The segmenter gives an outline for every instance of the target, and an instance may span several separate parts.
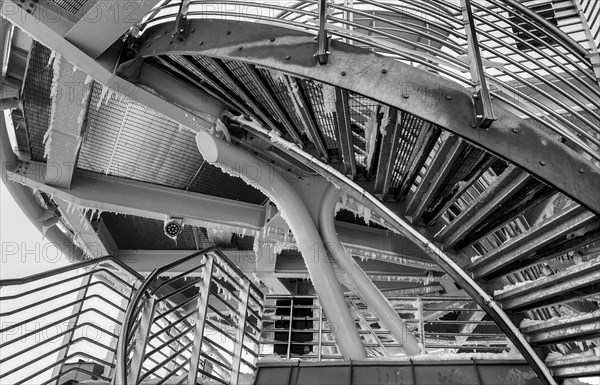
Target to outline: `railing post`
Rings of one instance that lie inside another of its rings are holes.
[[[153,324],[155,305],[155,299],[151,297],[144,300],[140,324],[136,330],[133,343],[135,344],[129,372],[127,376],[127,384],[137,384],[145,357],[145,351],[147,346],[152,324]]]
[[[329,45],[329,40],[327,35],[326,26],[328,16],[327,11],[327,0],[319,0],[318,7],[319,25],[319,29],[317,37],[317,51],[315,56],[320,64],[327,64],[328,60],[328,56],[330,52],[328,51]]]
[[[476,126],[479,128],[489,128],[492,123],[495,119],[491,102],[491,97],[488,86],[482,61],[477,35],[475,23],[472,12],[471,4],[471,0],[461,0],[462,13],[463,17],[463,21],[467,38],[469,61],[471,77],[476,86],[476,92],[473,96],[474,100],[476,120]]]
[[[62,340],[62,345],[64,348],[60,350],[55,362],[59,363],[56,367],[55,365],[51,378],[53,378],[61,373],[65,363],[64,360],[67,356],[71,345],[80,316],[82,310],[86,299],[93,272],[90,271],[88,275],[82,279],[81,287],[85,289],[78,291],[76,300],[82,300],[74,306],[71,314],[75,316],[70,332],[65,335]],[[56,379],[60,381],[60,377]]]
[[[291,356],[291,344],[292,332],[293,324],[292,319],[293,321],[294,305],[294,300],[293,296],[290,300],[290,309],[289,324],[288,339],[287,352],[286,359],[289,360]]]
[[[187,35],[187,26],[188,24],[187,19],[187,15],[190,3],[190,0],[182,0],[180,4],[179,10],[174,24],[174,29],[172,35],[172,37],[180,41],[183,41]]]
[[[230,382],[233,385],[237,385],[241,364],[241,359],[243,351],[243,346],[246,324],[250,285],[250,281],[245,281],[240,294],[241,300],[238,307],[239,316],[239,320],[235,344],[233,351],[232,372]]]
[[[193,385],[197,383],[198,366],[200,357],[202,350],[202,346],[205,322],[210,293],[214,260],[211,255],[206,255],[206,263],[202,272],[202,284],[200,288],[200,297],[198,300],[197,311],[195,321],[194,337],[192,350],[192,354],[190,360],[190,367],[188,371],[188,384]]]
[[[418,299],[418,303],[419,321],[420,336],[421,348],[421,354],[427,354],[426,347],[425,333],[424,320],[423,300],[420,296]]]

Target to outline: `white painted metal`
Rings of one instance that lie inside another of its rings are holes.
[[[199,150],[207,161],[220,167],[228,172],[241,177],[256,187],[262,190],[280,209],[293,232],[306,264],[313,284],[323,306],[328,319],[337,325],[336,335],[342,355],[347,359],[357,359],[364,358],[366,353],[347,305],[339,283],[330,264],[323,260],[325,248],[312,218],[299,194],[284,177],[276,172],[267,172],[273,169],[259,159],[251,155],[240,148],[222,141],[206,132],[198,132],[196,139]],[[247,166],[254,166],[259,171],[250,178],[241,171]]]

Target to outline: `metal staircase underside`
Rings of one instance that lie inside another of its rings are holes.
[[[454,26],[461,10],[452,6],[428,27],[428,18],[402,20],[393,6],[364,1],[368,8],[352,10],[334,3],[329,28],[336,37],[330,40],[330,62],[317,66],[313,54],[318,29],[310,19],[313,2],[299,2],[297,7],[278,9],[277,22],[259,25],[267,16],[255,15],[250,20],[232,20],[227,10],[192,11],[187,21],[185,37],[179,39],[172,20],[182,9],[166,3],[140,26],[143,33],[122,47],[117,75],[144,90],[148,89],[187,112],[177,122],[169,109],[150,115],[148,126],[165,127],[192,125],[204,96],[216,100],[229,111],[221,119],[233,143],[263,160],[299,176],[333,175],[319,166],[326,165],[360,185],[369,197],[375,197],[445,253],[477,282],[511,318],[557,379],[600,374],[598,362],[598,312],[600,300],[600,225],[598,197],[598,138],[600,89],[586,48],[553,30],[556,45],[526,31],[528,51],[506,46],[506,42],[489,33],[489,17],[514,25],[513,16],[528,21],[539,33],[549,26],[512,1],[472,1],[484,59],[490,61],[483,78],[501,88],[491,91],[498,118],[488,129],[477,127],[477,116],[471,90],[481,91],[481,84],[465,74],[474,68],[455,57],[467,52],[469,38],[462,22]],[[89,85],[88,116],[92,116],[77,161],[78,169],[131,178],[129,171],[111,167],[111,159],[129,155],[120,141],[158,148],[165,137],[142,136],[147,129],[128,122],[126,115],[146,116],[135,93],[107,92],[107,86],[95,81]],[[51,85],[29,75],[24,84],[23,105],[32,160],[44,162],[42,139],[48,128],[50,100],[35,99],[35,92],[50,92]],[[139,181],[191,189],[199,170],[161,180],[149,164],[136,175]],[[264,132],[274,133],[316,159],[312,163],[284,148]],[[541,68],[527,66],[539,52],[552,64]],[[46,63],[32,63],[28,71],[50,71]],[[461,82],[460,90],[451,94],[448,77]],[[409,88],[413,81],[431,86],[436,89]],[[358,18],[338,21],[344,11]],[[412,27],[409,39],[398,31]],[[524,90],[535,90],[539,98],[528,95]],[[140,371],[144,362],[133,362]],[[419,77],[402,83],[412,74]]]

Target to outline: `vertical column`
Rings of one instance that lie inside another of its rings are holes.
[[[155,306],[155,298],[148,298],[144,300],[140,324],[136,330],[133,342],[135,345],[129,371],[127,377],[127,384],[137,384],[140,376],[142,367],[145,357],[145,351],[147,346],[152,324],[153,322]]]
[[[194,385],[197,383],[198,366],[202,347],[205,321],[210,292],[210,287],[214,261],[212,256],[207,255],[205,265],[202,271],[202,284],[200,288],[200,296],[197,307],[192,354],[190,360],[190,367],[188,371],[188,379],[187,384]]]

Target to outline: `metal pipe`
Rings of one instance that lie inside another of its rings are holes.
[[[227,172],[237,175],[261,190],[282,210],[299,246],[313,284],[325,311],[328,320],[335,323],[338,327],[336,335],[342,355],[347,359],[360,359],[365,358],[366,352],[357,332],[353,319],[346,304],[344,296],[331,265],[326,263],[320,263],[319,259],[315,258],[313,250],[321,251],[325,249],[314,222],[301,198],[293,187],[283,176],[276,172],[265,163],[256,157],[233,145],[220,140],[206,132],[202,131],[196,135],[196,141],[198,148],[207,162],[222,168]],[[250,166],[256,168],[257,174],[250,179],[244,172]]]
[[[332,184],[323,196],[319,214],[319,226],[322,237],[330,254],[336,263],[350,276],[350,280],[355,284],[362,300],[367,303],[379,317],[379,321],[394,337],[402,345],[402,349],[408,356],[421,354],[417,339],[407,328],[392,306],[367,275],[354,260],[350,254],[346,252],[337,235],[334,224],[335,207],[341,192]]]

